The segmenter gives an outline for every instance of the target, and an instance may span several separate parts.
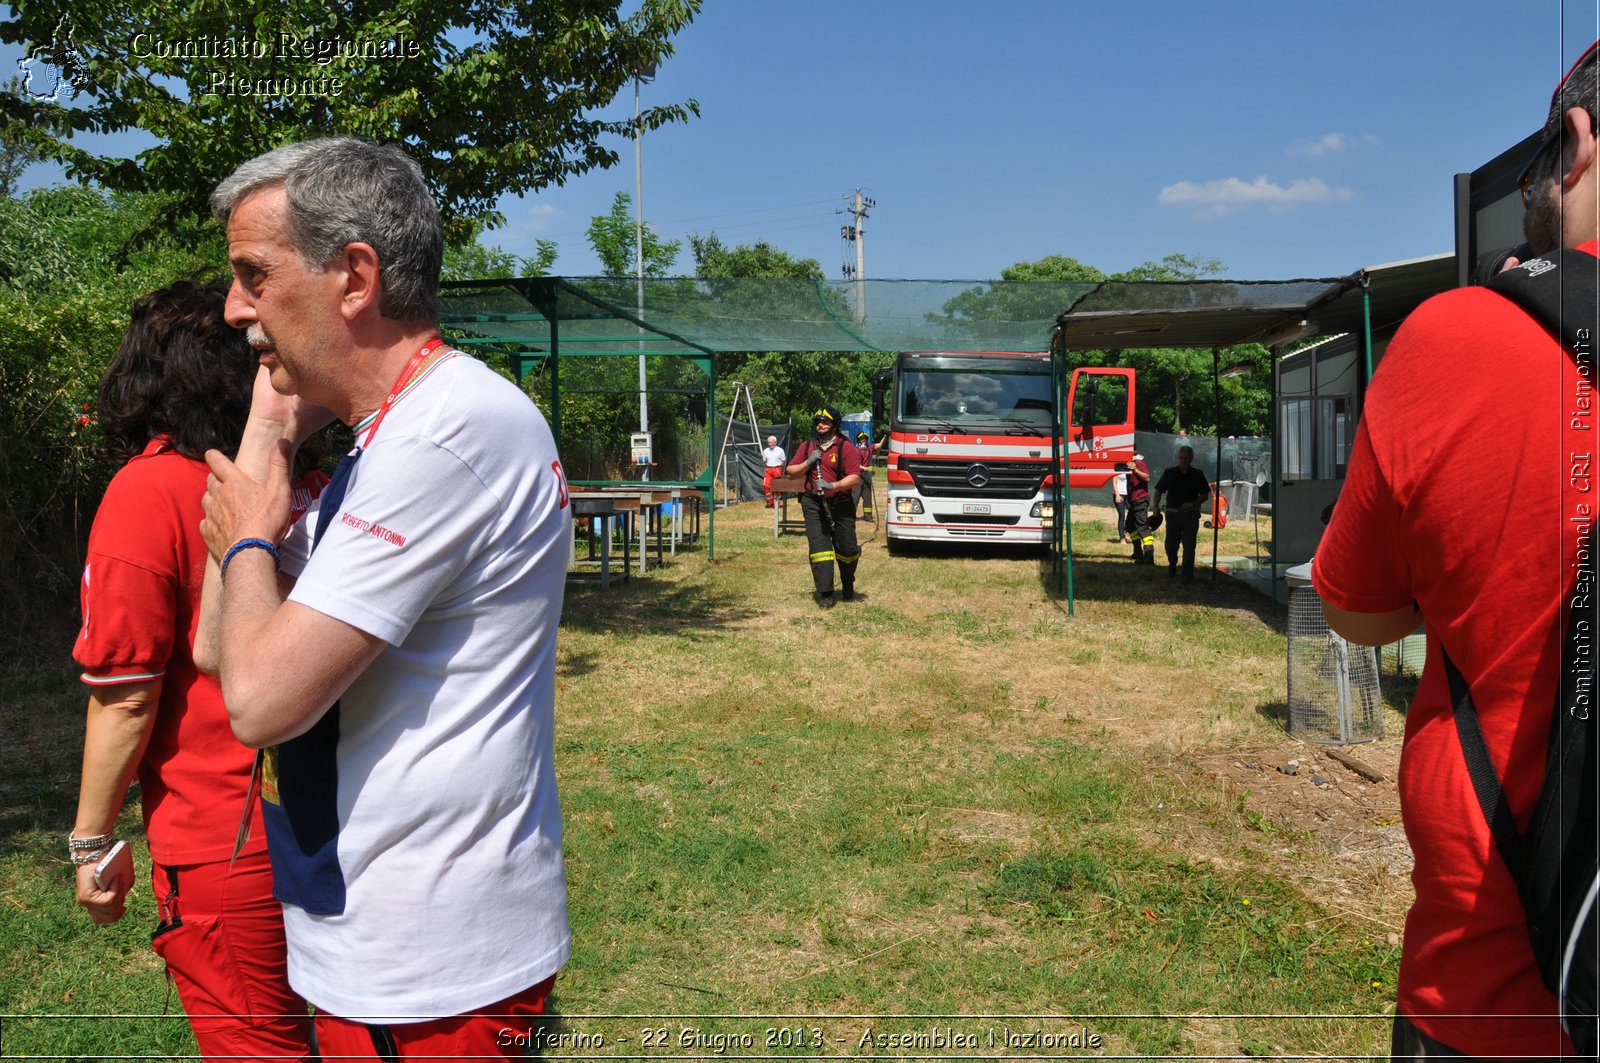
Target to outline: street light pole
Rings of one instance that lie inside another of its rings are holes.
[[[634,129],[636,172],[636,195],[635,199],[636,217],[635,249],[636,269],[636,308],[639,321],[644,319],[643,229],[642,202],[642,130],[640,122],[640,83],[646,72],[642,70],[635,72],[634,82],[635,92],[635,116]],[[647,365],[641,337],[638,359],[638,373],[640,433],[648,433]],[[649,465],[644,465],[642,479],[649,480]]]

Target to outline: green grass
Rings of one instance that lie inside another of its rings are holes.
[[[1392,1004],[1397,949],[1374,945],[1374,928],[1324,907],[1308,876],[1340,872],[1314,838],[1263,820],[1214,780],[1184,771],[1161,727],[1188,728],[1182,748],[1289,743],[1260,707],[1282,699],[1283,640],[1262,600],[1230,584],[1177,591],[1124,561],[1103,524],[1076,525],[1084,578],[1075,617],[1068,617],[1038,556],[924,555],[889,559],[880,538],[866,545],[860,579],[864,599],[823,613],[812,604],[801,537],[773,539],[763,511],[748,506],[718,515],[717,562],[689,550],[659,574],[602,592],[588,586],[571,590],[561,632],[557,756],[565,819],[574,955],[557,984],[554,1035],[588,1038],[588,1051],[557,1043],[550,1055],[950,1055],[949,1037],[973,1038],[971,1054],[1123,1055],[1378,1054],[1388,1036],[1381,1015]],[[6,680],[5,721],[50,748],[8,759],[0,794],[0,1010],[56,1017],[6,1021],[4,1052],[108,1057],[192,1052],[181,1018],[85,1019],[88,1014],[159,1015],[165,988],[146,936],[154,921],[146,888],[118,927],[94,928],[72,903],[69,870],[57,854],[73,805],[81,693],[61,669]],[[1026,1043],[1042,1032],[1056,1047]]]

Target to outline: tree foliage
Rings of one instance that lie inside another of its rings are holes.
[[[593,217],[587,231],[587,238],[601,263],[606,277],[636,277],[635,254],[638,245],[642,244],[645,277],[657,278],[666,276],[676,260],[681,244],[676,241],[662,241],[646,222],[642,227],[642,236],[637,222],[631,212],[632,198],[627,192],[617,192],[610,213]]]
[[[518,256],[496,245],[484,242],[486,224],[481,220],[472,224],[465,237],[449,241],[444,248],[441,280],[449,281],[547,276],[559,254],[555,241],[541,239],[536,241],[536,254],[531,257]]]
[[[24,170],[39,160],[38,150],[0,126],[0,196],[9,197],[15,193],[18,181]],[[0,89],[0,94],[13,95],[23,92],[23,84],[20,76],[13,76]]]
[[[876,352],[744,352],[718,354],[717,405],[725,413],[732,403],[734,381],[750,385],[759,416],[775,422],[788,421],[809,431],[811,413],[827,402],[847,411],[870,410],[870,373],[892,361],[892,355]],[[766,241],[729,248],[714,234],[689,238],[699,279],[715,282],[720,313],[735,317],[772,320],[816,313],[818,293],[813,285],[824,280],[824,272],[815,258],[797,259]],[[777,279],[804,281],[811,285],[785,288],[764,284],[741,285],[737,282]],[[850,310],[841,302],[831,307],[833,317],[847,318]],[[820,298],[837,301],[837,293],[827,288]],[[785,308],[786,299],[796,304]]]
[[[699,11],[701,0],[644,0],[626,17],[620,0],[406,0],[380,5],[291,0],[258,5],[127,3],[91,6],[66,0],[17,0],[0,26],[0,40],[26,46],[35,64],[25,90],[0,94],[0,131],[64,166],[74,178],[116,191],[161,192],[169,212],[203,215],[209,190],[241,162],[271,147],[316,133],[341,133],[400,143],[420,162],[447,222],[485,218],[498,222],[493,205],[503,193],[530,193],[619,160],[605,139],[633,133],[634,120],[596,117],[634,77],[674,54],[672,40]],[[79,134],[143,131],[158,142],[134,159],[92,151],[75,139]],[[644,110],[637,122],[648,131],[699,113],[693,99]]]
[[[27,630],[70,601],[82,559],[81,551],[96,504],[113,470],[101,457],[95,407],[100,379],[126,328],[131,304],[146,292],[183,278],[207,280],[222,276],[226,256],[221,233],[213,225],[165,232],[151,227],[166,205],[149,196],[104,194],[80,187],[58,187],[0,200],[0,395],[0,555],[0,651],[8,652],[27,639]],[[156,235],[136,240],[129,234],[154,231]]]
[[[694,233],[688,240],[695,263],[695,276],[704,279],[787,278],[821,281],[825,276],[816,258],[797,259],[763,239],[752,245],[738,245],[729,249],[714,232],[703,237]]]
[[[1160,431],[1240,435],[1265,434],[1268,430],[1271,387],[1271,353],[1258,343],[1235,346],[1215,356],[1210,348],[1145,348],[1123,351],[1119,363],[1136,367],[1140,373],[1141,417],[1138,426]],[[1158,262],[1148,262],[1111,278],[1120,281],[1177,283],[1213,279],[1227,269],[1217,258],[1171,253]],[[1243,376],[1222,379],[1213,386],[1213,370],[1219,367],[1250,366]],[[1219,297],[1232,295],[1219,289]],[[1216,423],[1220,407],[1221,424]]]

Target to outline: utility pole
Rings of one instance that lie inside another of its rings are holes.
[[[852,216],[854,224],[842,227],[841,236],[844,241],[855,243],[855,260],[852,266],[847,260],[843,267],[843,273],[847,278],[853,277],[855,282],[854,321],[858,325],[865,320],[865,287],[864,220],[869,216],[868,211],[876,205],[874,200],[864,196],[859,188],[855,190],[851,206],[848,211]]]

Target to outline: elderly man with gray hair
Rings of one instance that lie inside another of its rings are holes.
[[[766,446],[761,452],[765,467],[763,486],[766,508],[771,508],[776,504],[772,486],[773,480],[783,477],[786,460],[786,454],[783,448],[779,446],[776,435],[769,435],[766,439]]]
[[[204,624],[213,626],[223,693],[236,737],[257,749],[262,812],[286,928],[290,984],[316,1007],[318,1044],[325,1058],[517,1057],[526,1032],[514,1016],[539,1014],[570,949],[559,807],[552,753],[555,648],[570,530],[568,494],[551,432],[537,408],[509,382],[443,343],[436,328],[441,222],[417,164],[399,149],[344,137],[287,145],[244,164],[212,194],[234,275],[225,314],[258,351],[261,368],[237,460],[212,452],[202,531],[216,564],[208,575]],[[291,527],[287,471],[296,445],[334,416],[352,426],[356,442],[312,511]]]

